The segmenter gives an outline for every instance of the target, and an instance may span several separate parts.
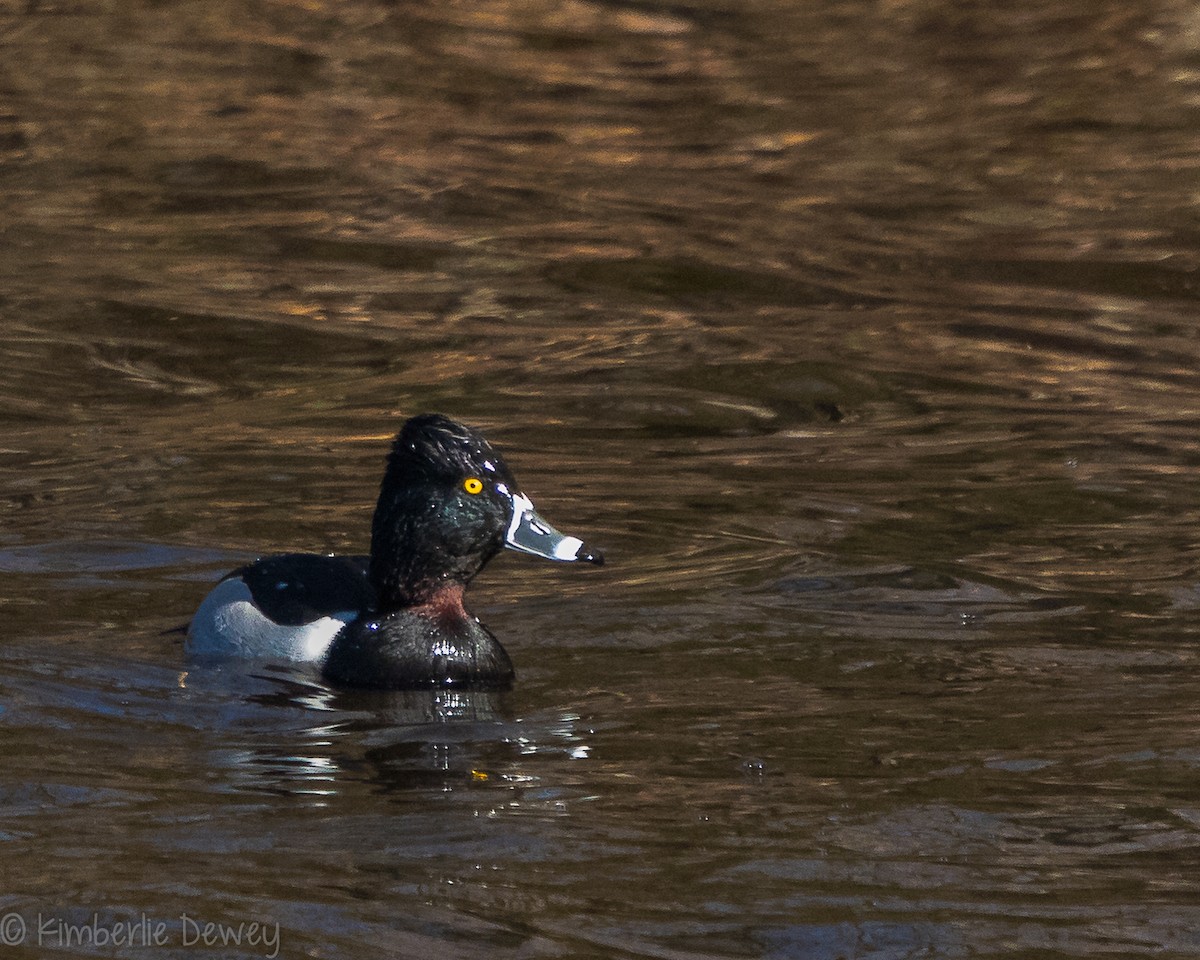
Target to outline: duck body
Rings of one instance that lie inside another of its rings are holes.
[[[293,553],[262,558],[227,574],[205,598],[188,627],[189,653],[200,658],[222,659],[236,657],[307,662],[320,661],[341,629],[375,606],[375,592],[368,577],[369,558],[364,556],[341,556]]]
[[[499,455],[480,434],[440,415],[423,415],[407,421],[393,442],[372,525],[371,553],[367,556],[287,554],[260,559],[226,575],[204,599],[188,627],[188,654],[199,659],[249,658],[313,663],[329,681],[348,686],[394,689],[433,687],[506,688],[514,679],[513,665],[501,644],[463,605],[465,586],[504,547],[557,561],[603,563],[603,557],[576,538],[563,536],[538,515]]]

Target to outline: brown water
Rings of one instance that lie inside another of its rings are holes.
[[[1193,4],[869,2],[219,2],[15,0],[0,6],[0,606],[0,937],[3,956],[81,955],[570,958],[1196,957],[1200,952],[1200,334],[1200,18]],[[610,566],[591,572],[505,556],[473,587],[473,605],[511,652],[520,677],[511,695],[461,698],[334,693],[297,674],[190,669],[173,634],[220,572],[261,551],[363,549],[387,437],[409,413],[443,410],[489,431],[549,520],[608,549]],[[199,942],[201,925],[255,922],[240,948]]]

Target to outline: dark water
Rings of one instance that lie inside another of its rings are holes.
[[[1200,954],[1200,310],[1200,17],[1191,3],[681,2],[10,2],[0,5],[0,588],[5,665],[0,674],[0,933],[6,956],[78,955],[579,958],[1195,957]],[[173,634],[222,571],[260,551],[363,549],[387,437],[407,414],[446,411],[490,432],[548,519],[609,549],[610,565],[596,572],[502,557],[472,589],[473,605],[511,652],[520,682],[507,696],[430,698],[337,693],[295,673],[190,669]],[[202,924],[253,923],[240,947],[200,942]]]

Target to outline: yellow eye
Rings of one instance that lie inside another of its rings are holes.
[[[468,493],[474,495],[481,493],[483,489],[483,484],[481,480],[475,477],[467,477],[463,483],[463,489]]]

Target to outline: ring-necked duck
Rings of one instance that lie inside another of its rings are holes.
[[[502,547],[557,561],[603,563],[603,557],[576,538],[563,535],[539,517],[502,458],[479,433],[441,415],[423,415],[407,420],[393,442],[373,519],[370,557],[288,554],[263,558],[228,574],[204,599],[188,628],[188,652],[200,658],[236,656],[314,662],[332,682],[355,686],[392,689],[450,686],[500,689],[510,685],[514,675],[510,659],[498,641],[462,604],[466,585]]]

